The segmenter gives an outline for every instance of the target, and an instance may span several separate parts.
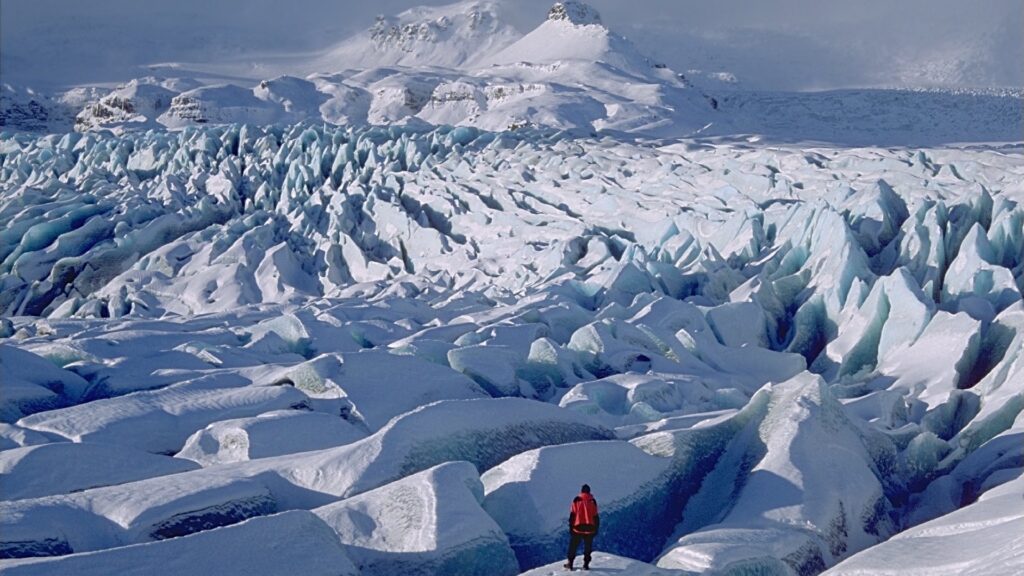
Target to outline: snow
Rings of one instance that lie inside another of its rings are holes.
[[[278,382],[289,382],[313,398],[329,401],[337,399],[346,404],[346,418],[368,432],[376,432],[395,417],[418,407],[440,400],[470,399],[487,397],[487,393],[471,381],[451,369],[416,357],[393,354],[380,350],[362,350],[337,356],[323,355],[289,369]],[[417,379],[405,380],[406,375],[416,373]]]
[[[495,574],[517,574],[518,567],[505,535],[492,518],[480,508],[484,489],[474,466],[466,462],[451,462],[437,466],[351,498],[314,510],[338,535],[339,540],[362,574],[476,574],[484,571]]]
[[[839,403],[831,396],[824,382],[816,377],[801,376],[767,389],[768,406],[758,426],[734,438],[694,496],[686,504],[678,530],[687,534],[668,547],[657,561],[658,566],[696,571],[748,569],[818,571],[834,563],[834,559],[867,547],[895,531],[888,502],[874,470],[876,464],[856,426],[846,418]]]
[[[13,500],[82,491],[93,487],[113,485],[195,469],[194,465],[186,461],[106,444],[58,442],[0,451],[0,499]]]
[[[613,433],[582,416],[541,402],[516,398],[440,401],[398,417],[376,433],[360,441],[338,447],[234,463],[64,495],[0,503],[2,518],[0,550],[9,557],[38,555],[34,550],[77,551],[97,550],[185,534],[239,522],[248,518],[294,508],[310,509],[344,497],[354,496],[448,461],[465,460],[484,470],[518,453],[545,445],[610,438]],[[36,524],[34,518],[48,517],[46,524]]]
[[[194,461],[204,466],[212,466],[221,464],[322,449],[347,444],[363,438],[365,434],[358,427],[335,415],[293,410],[278,410],[247,418],[220,420],[194,433],[175,457]]]
[[[303,463],[290,475],[308,488],[341,496],[354,495],[449,460],[467,460],[484,470],[513,455],[538,446],[590,439],[603,439],[611,437],[611,432],[586,418],[544,403],[516,398],[442,401],[422,407],[395,419],[375,434],[361,441],[321,454],[328,461]]]
[[[605,28],[596,10],[584,4],[570,0],[566,2],[557,2],[552,8],[546,21],[514,43],[489,58],[489,64],[539,63],[577,60],[587,62],[607,63],[624,70],[635,73],[651,68],[651,64],[639,54],[629,41]]]
[[[47,558],[31,558],[15,560],[0,560],[0,569],[6,574],[42,574],[65,573],[102,575],[111,573],[144,575],[193,573],[250,574],[278,566],[312,575],[356,575],[360,573],[353,565],[329,528],[312,513],[304,511],[292,511],[254,519],[237,525],[182,537],[102,551]],[[302,537],[283,539],[283,534],[294,534]]]
[[[17,421],[22,416],[44,410],[57,408],[82,397],[88,386],[87,382],[76,374],[60,369],[45,359],[26,351],[5,344],[0,346],[0,380],[3,392],[3,399],[0,403],[0,420],[9,423]]]
[[[156,453],[172,453],[178,450],[193,431],[215,421],[247,415],[256,415],[269,410],[300,407],[307,401],[307,397],[291,386],[256,386],[237,389],[229,388],[209,388],[209,382],[200,379],[151,392],[144,392],[46,412],[20,419],[19,425],[29,429],[58,434],[75,442],[105,442],[134,447]]]
[[[1024,525],[1024,505],[1020,496],[1024,486],[1024,479],[1017,472],[1017,477],[983,494],[977,502],[935,520],[916,526],[897,535],[888,541],[850,558],[824,573],[830,575],[856,575],[860,576],[896,574],[920,575],[1007,575],[1019,573],[1024,567],[1024,548],[1021,544],[1020,533]]]
[[[274,58],[236,75],[239,59],[181,65],[51,94],[4,86],[0,146],[0,564],[0,570],[54,573],[255,571],[389,574],[558,573],[567,542],[566,509],[581,483],[591,484],[603,514],[594,571],[636,573],[887,571],[1010,573],[1019,570],[1020,479],[1024,426],[1024,197],[1019,92],[850,90],[809,93],[758,92],[723,71],[677,73],[640,52],[612,16],[625,8],[558,3],[538,26],[518,32],[499,3],[466,2],[405,11],[331,48]]]
[[[603,531],[594,541],[598,549],[631,557],[648,557],[661,548],[664,532],[670,528],[654,520],[668,508],[672,489],[669,459],[649,455],[627,442],[612,441],[608,442],[589,442],[542,448],[520,454],[485,472],[482,477],[486,494],[483,506],[508,535],[521,567],[530,568],[564,557],[569,539],[567,524],[568,508],[580,485],[588,483],[599,506]]]
[[[840,83],[841,90],[802,92],[765,91],[724,71],[692,70],[693,52],[674,71],[656,56],[668,47],[651,45],[649,34],[665,35],[664,22],[648,23],[634,38],[647,49],[641,50],[618,31],[618,22],[605,22],[595,9],[580,2],[556,3],[539,25],[518,29],[509,22],[522,19],[520,5],[514,10],[498,2],[470,0],[442,6],[418,6],[392,16],[349,10],[342,20],[350,35],[325,44],[316,33],[294,38],[275,27],[270,32],[276,41],[303,45],[298,51],[268,52],[250,39],[233,48],[214,43],[204,53],[200,39],[178,50],[182,57],[206,61],[134,60],[154,57],[168,46],[156,45],[153,52],[111,47],[108,41],[92,41],[84,52],[114,50],[100,88],[95,80],[48,94],[8,84],[0,94],[0,124],[28,131],[91,130],[133,131],[163,126],[178,129],[205,124],[323,122],[339,125],[457,125],[504,131],[543,126],[585,134],[665,138],[696,137],[735,142],[827,142],[844,145],[926,145],[1019,140],[1021,90],[966,87],[927,90],[893,88],[892,82],[870,83],[866,88]],[[672,28],[670,44],[721,42],[717,35]],[[771,42],[744,29],[743,42],[754,42],[751,54],[772,53]],[[96,31],[64,30],[61,44],[78,42]],[[72,76],[105,67],[95,59],[76,68]],[[62,54],[47,61],[77,62],[79,54]],[[103,30],[124,15],[115,13],[94,28]],[[26,77],[21,60],[15,60],[16,78]],[[204,6],[203,12],[214,19],[227,17]],[[56,47],[41,45],[36,53],[51,53]],[[286,16],[303,18],[303,10],[293,10]],[[239,32],[243,38],[254,34],[255,27]],[[39,43],[32,36],[15,46]],[[787,69],[776,74],[780,80],[793,72]],[[365,30],[352,33],[358,21]],[[79,17],[94,20],[94,12]]]
[[[3,174],[14,190],[12,234],[5,234],[4,302],[11,315],[4,351],[5,386],[27,381],[55,404],[6,428],[11,443],[81,442],[38,452],[68,450],[87,463],[145,452],[195,459],[205,469],[144,479],[119,467],[99,480],[76,473],[12,505],[8,531],[20,554],[111,549],[148,541],[154,533],[189,533],[285,509],[312,508],[360,494],[453,459],[471,461],[483,472],[528,450],[580,440],[635,439],[637,461],[673,457],[677,474],[657,480],[639,501],[614,491],[633,484],[617,478],[601,489],[628,517],[674,485],[682,492],[652,536],[612,550],[650,560],[729,534],[775,534],[774,546],[743,551],[715,546],[715,557],[768,560],[828,539],[828,534],[752,527],[742,503],[757,491],[753,466],[763,458],[751,436],[771,395],[756,390],[818,369],[834,388],[845,413],[867,429],[844,427],[838,444],[877,454],[896,453],[913,494],[900,496],[891,470],[864,462],[845,475],[915,505],[899,515],[923,520],[956,509],[959,494],[1004,482],[998,447],[1023,405],[1017,379],[1021,303],[979,298],[950,310],[940,287],[953,258],[982,270],[996,265],[1020,276],[1013,223],[1020,218],[1017,156],[992,150],[774,149],[770,153],[728,146],[662,147],[589,139],[561,140],[543,132],[498,135],[467,130],[302,128],[231,128],[7,140]],[[514,549],[528,536],[550,561],[564,538],[555,519],[565,506],[551,501],[537,508],[551,517],[530,530],[508,531]],[[794,521],[829,526],[839,504],[827,493],[805,512],[771,512]],[[748,479],[737,500],[704,487],[709,473]],[[778,462],[806,435],[768,427],[762,443],[780,442]],[[848,551],[821,553],[828,564],[885,536],[858,536],[850,519]],[[547,497],[571,467],[529,480]],[[876,497],[851,491],[842,504],[849,516]],[[978,244],[987,224],[985,259],[968,258],[960,243]],[[687,507],[733,510],[723,518],[682,511]],[[937,178],[935,166],[957,166],[960,178]],[[979,181],[993,190],[990,205],[975,199]],[[879,440],[872,427],[895,431],[891,445]],[[95,185],[97,172],[126,186]],[[805,491],[835,480],[802,480]],[[790,466],[763,461],[774,475]],[[723,199],[750,215],[723,210]],[[712,528],[729,518],[738,528]],[[57,203],[35,190],[52,189]]]
[[[658,568],[636,560],[603,552],[595,551],[592,558],[592,562],[588,573],[596,575],[627,574],[639,576],[678,576],[684,574],[682,571]],[[547,565],[523,572],[520,576],[560,576],[566,574],[564,566],[565,560],[563,559]],[[580,564],[574,570],[580,570]]]

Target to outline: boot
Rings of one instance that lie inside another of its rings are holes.
[[[563,565],[563,566],[566,570],[571,571],[573,570],[573,566],[571,562],[568,562]]]

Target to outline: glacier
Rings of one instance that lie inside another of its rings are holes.
[[[0,99],[0,572],[14,574],[563,574],[567,509],[580,484],[590,484],[603,514],[592,572],[647,575],[1015,574],[1024,569],[1024,499],[1024,148],[1020,142],[1021,94],[870,89],[793,93],[752,91],[725,74],[678,73],[642,53],[588,5],[558,2],[532,32],[519,33],[490,1],[417,8],[389,17],[326,51],[261,69],[268,77],[248,84],[223,61],[171,78],[148,76],[48,95],[4,85]]]
[[[943,519],[1019,476],[1024,264],[1021,152],[989,149],[843,149],[630,143],[540,130],[496,133],[467,128],[244,125],[53,136],[9,135],[2,140],[4,372],[3,539],[4,566],[27,570],[44,562],[141,562],[167,541],[203,547],[201,536],[309,510],[325,519],[339,554],[365,573],[475,571],[473,561],[503,557],[503,574],[542,567],[562,554],[564,503],[575,485],[590,481],[607,517],[599,550],[648,565],[647,571],[813,573],[869,558],[897,533]],[[415,486],[427,500],[477,517],[480,529],[421,549],[388,535],[422,505],[396,498]],[[369,529],[361,515],[384,514]]]

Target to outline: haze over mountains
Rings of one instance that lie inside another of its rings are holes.
[[[379,16],[368,28],[319,52],[260,54],[261,43],[250,53],[231,53],[197,62],[149,63],[146,75],[112,88],[101,85],[83,86],[52,94],[31,92],[20,86],[4,85],[0,121],[22,130],[115,129],[239,122],[266,123],[316,121],[345,125],[408,123],[470,125],[492,130],[538,126],[586,133],[630,134],[645,137],[684,137],[749,136],[780,141],[810,140],[854,144],[909,144],[1015,140],[1018,136],[1020,91],[965,91],[855,90],[801,93],[760,91],[728,70],[675,69],[620,34],[591,6],[569,3],[576,8],[547,13],[547,18],[524,35],[509,23],[510,7],[493,2],[470,1],[441,6],[412,8],[393,16]],[[953,116],[942,112],[952,107],[959,110]]]
[[[897,3],[875,0],[850,4],[787,0],[768,3],[727,0],[710,5],[670,0],[643,0],[636,3],[596,0],[591,3],[618,32],[636,41],[642,50],[681,72],[691,68],[732,72],[746,84],[758,89],[793,90],[880,87],[1023,87],[1022,6],[1014,0],[992,0],[977,8],[952,0],[905,0]],[[273,76],[258,68],[281,55],[321,52],[371,28],[378,14],[390,17],[419,4],[429,7],[445,5],[446,1],[381,0],[371,3],[340,3],[327,0],[304,0],[285,7],[272,0],[208,2],[189,0],[146,7],[130,0],[105,0],[88,4],[58,0],[11,0],[4,3],[4,18],[0,19],[3,82],[49,90],[85,83],[120,82],[147,75],[143,67],[159,62],[204,62],[236,60],[250,64],[248,74],[242,65],[234,72],[253,83]],[[544,0],[522,0],[501,4],[501,20],[523,35],[541,24],[551,3]]]

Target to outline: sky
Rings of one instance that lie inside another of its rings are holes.
[[[733,72],[744,86],[761,89],[804,90],[883,86],[950,87],[1024,87],[1024,0],[714,0],[592,0],[607,26],[633,40],[643,52],[679,71],[694,69]],[[145,65],[167,62],[210,62],[222,59],[255,58],[322,50],[370,26],[378,13],[393,14],[415,5],[448,3],[428,0],[173,0],[3,0],[0,4],[0,82],[43,89],[122,81],[145,74]],[[543,20],[551,0],[497,0],[507,21],[525,33]]]

